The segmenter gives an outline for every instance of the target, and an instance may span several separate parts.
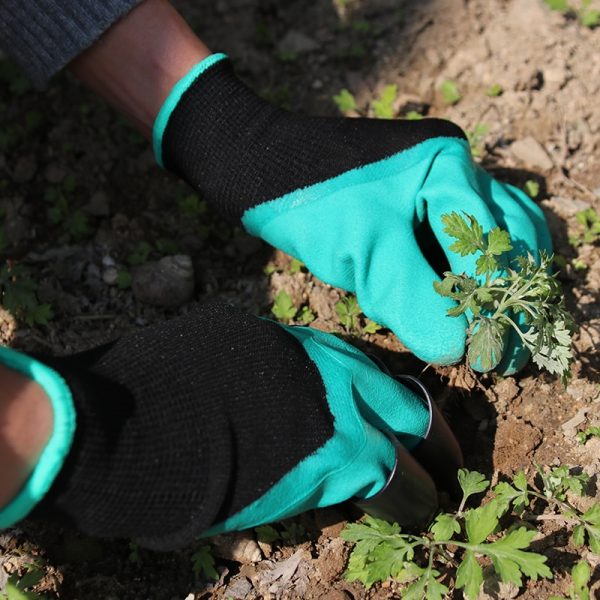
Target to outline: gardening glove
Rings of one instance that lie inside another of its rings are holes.
[[[430,413],[417,394],[382,372],[368,357],[335,336],[311,329],[287,327],[239,312],[229,305],[209,304],[171,321],[129,333],[113,343],[68,357],[30,357],[0,346],[0,363],[33,379],[45,390],[54,411],[53,434],[30,478],[12,502],[0,510],[0,527],[7,527],[28,515],[74,525],[87,534],[105,537],[128,537],[149,548],[168,549],[182,546],[205,534],[246,528],[349,499],[376,503],[393,472],[411,463],[409,454],[398,468],[399,456],[417,445],[429,428]],[[435,491],[426,475],[420,479],[419,468],[395,502],[425,520],[433,508]]]
[[[473,214],[486,231],[498,226],[509,230],[515,253],[531,252],[536,257],[539,249],[551,250],[550,236],[541,210],[517,188],[497,182],[474,163],[462,129],[444,120],[397,121],[311,117],[289,113],[259,98],[234,75],[229,60],[222,54],[213,54],[198,64],[173,87],[154,123],[154,152],[159,163],[182,176],[225,216],[242,222],[246,230],[304,262],[315,275],[330,284],[355,293],[366,316],[390,328],[412,352],[427,363],[450,364],[459,361],[464,353],[467,325],[466,317],[453,318],[446,315],[455,302],[434,292],[433,283],[440,277],[425,257],[417,233],[420,229],[430,231],[424,245],[439,243],[453,272],[475,274],[475,256],[461,257],[448,249],[454,241],[443,230],[442,215],[453,212]],[[515,343],[516,333],[510,335],[500,370],[506,373],[517,371],[527,360],[527,353]]]

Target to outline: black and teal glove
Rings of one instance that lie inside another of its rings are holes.
[[[0,363],[33,378],[45,389],[54,409],[54,432],[30,478],[17,497],[0,511],[0,528],[9,526],[29,515],[66,522],[91,535],[131,538],[148,547],[167,549],[186,544],[203,535],[246,528],[350,499],[371,501],[375,507],[393,472],[412,468],[407,450],[418,445],[430,426],[430,412],[416,394],[384,373],[362,353],[333,335],[306,328],[292,328],[243,314],[228,305],[204,305],[186,316],[129,334],[108,345],[69,357],[34,359],[6,348],[0,348]],[[404,477],[405,486],[394,502],[424,520],[435,507],[435,489],[426,475],[420,479],[418,468]]]
[[[454,302],[435,293],[432,282],[440,279],[423,254],[415,231],[426,222],[456,273],[475,273],[475,256],[460,257],[448,249],[453,241],[443,230],[441,215],[456,211],[474,215],[486,231],[498,225],[508,230],[519,253],[528,251],[537,257],[538,249],[551,250],[550,236],[542,212],[526,195],[514,187],[497,182],[474,163],[462,129],[444,120],[396,121],[310,117],[288,113],[259,98],[234,76],[229,60],[222,54],[213,54],[197,65],[173,88],[154,124],[154,151],[159,163],[181,175],[224,215],[241,221],[247,230],[304,262],[308,268],[325,282],[356,293],[360,306],[370,318],[392,329],[409,349],[425,361],[440,364],[457,363],[464,353],[467,325],[465,317],[453,318],[446,315]],[[499,370],[509,373],[521,368],[529,356],[517,343],[518,335],[512,331]]]

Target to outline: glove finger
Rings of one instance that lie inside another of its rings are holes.
[[[412,224],[404,221],[388,225],[387,229],[381,230],[367,253],[361,254],[360,259],[364,263],[357,266],[355,272],[362,275],[356,279],[356,291],[359,302],[365,313],[374,320],[392,329],[406,347],[422,360],[437,364],[451,364],[459,361],[463,356],[466,337],[466,319],[462,316],[458,318],[447,318],[447,311],[456,305],[451,299],[440,296],[434,289],[433,282],[440,279],[423,255],[415,238]]]

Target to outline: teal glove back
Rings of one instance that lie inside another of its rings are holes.
[[[256,501],[225,521],[214,526],[203,535],[208,536],[223,532],[249,528],[291,516],[312,508],[325,507],[353,498],[370,498],[384,488],[395,462],[395,449],[385,432],[394,433],[405,448],[412,449],[428,430],[430,418],[429,411],[418,396],[386,374],[360,351],[335,336],[314,329],[282,326],[300,342],[319,370],[325,386],[329,407],[334,417],[334,435],[327,443],[302,461]]]
[[[244,213],[243,222],[248,231],[305,262],[308,268],[324,281],[355,293],[366,315],[393,330],[404,344],[422,360],[437,364],[450,364],[460,361],[464,352],[467,324],[465,316],[454,318],[446,315],[453,302],[434,292],[433,283],[440,278],[427,261],[417,241],[415,231],[419,224],[427,221],[454,272],[475,274],[475,256],[462,257],[448,250],[454,240],[443,231],[442,214],[463,211],[474,216],[486,231],[498,225],[508,230],[514,245],[513,254],[530,252],[536,257],[540,248],[551,252],[551,239],[542,211],[520,190],[498,182],[473,162],[467,141],[438,136],[390,157],[253,207]],[[516,333],[512,331],[499,370],[510,374],[520,369],[529,358]]]

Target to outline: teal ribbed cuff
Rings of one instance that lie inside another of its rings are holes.
[[[32,473],[17,496],[13,498],[9,504],[0,509],[0,528],[9,527],[26,517],[47,492],[61,469],[72,443],[76,425],[76,417],[71,393],[66,383],[58,373],[30,357],[0,345],[0,364],[19,372],[40,385],[48,396],[53,410],[53,432]]]
[[[222,53],[216,53],[210,55],[197,64],[181,79],[176,83],[164,102],[155,120],[153,127],[153,148],[155,157],[158,164],[164,168],[162,153],[162,141],[164,133],[170,117],[182,96],[200,75],[215,63],[228,57]]]

